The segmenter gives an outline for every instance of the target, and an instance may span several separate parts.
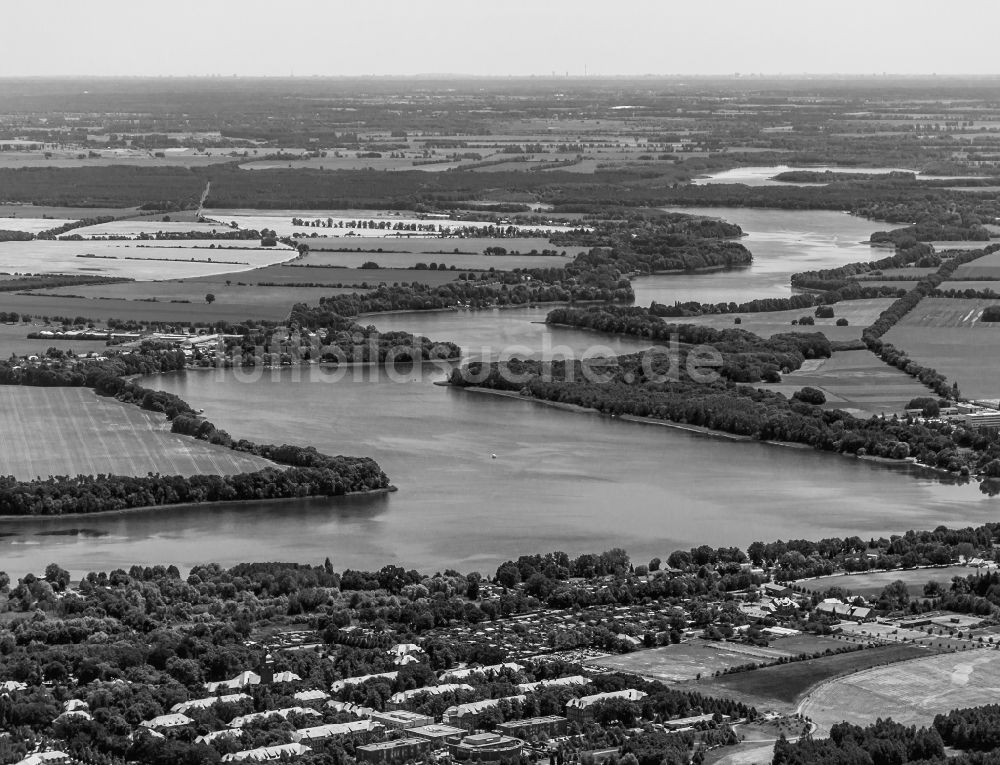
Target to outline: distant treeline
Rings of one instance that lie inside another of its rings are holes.
[[[78,286],[102,284],[110,284],[134,281],[130,278],[89,275],[58,274],[48,275],[39,275],[18,277],[7,280],[0,280],[0,292],[11,292],[71,286]]]
[[[678,302],[671,306],[652,302],[648,310],[654,316],[674,318],[692,317],[706,315],[753,313],[808,309],[823,305],[832,305],[842,300],[854,300],[887,297],[898,297],[906,293],[903,288],[886,286],[866,287],[856,284],[849,284],[838,289],[819,294],[799,294],[786,298],[763,298],[740,303],[731,302],[711,304],[694,301]]]

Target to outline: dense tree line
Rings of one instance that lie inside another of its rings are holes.
[[[911,763],[944,763],[945,757],[944,746],[940,735],[933,729],[908,727],[888,719],[878,719],[874,724],[863,728],[845,722],[832,726],[829,739],[815,739],[807,736],[792,744],[782,736],[775,745],[772,765],[873,765],[877,763],[904,765]]]
[[[831,305],[843,300],[851,300],[887,297],[900,297],[904,289],[883,285],[876,287],[866,287],[862,284],[850,283],[838,289],[816,294],[805,293],[793,295],[788,298],[764,298],[738,303],[734,302],[710,304],[693,301],[676,303],[671,306],[653,302],[648,309],[653,316],[677,318],[707,315],[753,313],[805,309]]]
[[[592,261],[596,264],[613,262],[623,270],[645,273],[698,270],[712,268],[729,268],[750,265],[753,255],[742,245],[733,239],[744,235],[739,226],[716,219],[691,216],[679,213],[666,213],[657,215],[631,215],[623,220],[600,220],[592,222],[587,229],[580,228],[551,235],[549,240],[556,246],[585,246],[591,248],[591,253],[577,257],[577,263]]]
[[[330,457],[323,455],[322,467],[269,468],[255,472],[226,476],[205,475],[183,476],[150,475],[139,477],[113,475],[63,476],[21,482],[10,476],[0,477],[0,515],[64,515],[178,504],[342,495],[346,493],[386,488],[389,481],[376,463],[368,458]],[[294,447],[269,447],[283,457]],[[262,453],[268,453],[268,447],[261,447]]]
[[[724,378],[739,382],[754,382],[763,379],[774,379],[781,369],[792,371],[799,368],[806,358],[829,357],[832,351],[829,341],[822,333],[792,333],[778,334],[766,339],[741,329],[715,329],[707,326],[667,323],[650,309],[634,307],[594,306],[587,308],[557,308],[550,312],[545,320],[549,324],[570,326],[649,339],[652,344],[666,344],[675,340],[683,346],[682,350],[686,353],[689,346],[710,345],[722,354],[723,364],[718,371]]]
[[[526,272],[496,272],[495,280],[488,282],[454,281],[436,287],[415,282],[411,284],[382,285],[368,292],[333,296],[321,299],[318,306],[294,305],[289,321],[308,328],[328,326],[339,317],[378,312],[405,310],[440,310],[462,304],[474,307],[525,305],[542,302],[605,301],[631,302],[634,294],[628,281],[615,268],[572,276],[560,269],[551,269],[555,274],[547,273],[545,269],[532,269]]]
[[[13,230],[7,230],[0,228],[0,242],[19,241],[30,241],[34,239],[34,235],[29,232]]]
[[[1000,705],[993,704],[984,706],[952,710],[946,714],[940,714],[935,717],[933,727],[940,735],[945,745],[959,749],[988,752],[1000,748]]]
[[[84,218],[73,221],[68,221],[52,228],[38,233],[36,238],[46,240],[58,239],[64,234],[74,229],[103,224],[116,220],[115,216],[105,216],[107,215]]]
[[[806,444],[820,450],[893,459],[915,458],[921,463],[964,474],[984,469],[1000,455],[1000,440],[992,433],[976,433],[942,423],[921,423],[877,417],[863,420],[839,410],[827,410],[774,393],[725,380],[712,383],[694,382],[685,378],[671,380],[672,361],[667,354],[652,357],[639,354],[618,357],[614,362],[602,366],[598,377],[592,367],[585,370],[579,361],[546,363],[516,360],[500,363],[473,362],[452,372],[450,383],[460,387],[472,386],[515,392],[542,400],[582,406],[608,414],[647,417],[723,431],[749,438]],[[682,348],[678,365],[683,369],[686,363]]]
[[[79,286],[101,284],[110,284],[133,281],[131,278],[88,275],[59,274],[47,275],[40,274],[38,275],[17,277],[6,280],[0,280],[0,292],[20,291],[71,286]]]

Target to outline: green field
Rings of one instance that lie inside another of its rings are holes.
[[[830,648],[835,649],[841,646],[836,640],[808,635],[801,635],[774,639],[767,648],[733,643],[698,640],[685,643],[601,658],[590,663],[610,669],[633,673],[667,682],[679,683],[712,676],[715,672],[750,663],[772,662],[802,654],[809,654]]]
[[[104,285],[92,285],[44,290],[43,303],[58,302],[72,315],[92,316],[95,310],[101,318],[113,315],[117,318],[158,318],[162,320],[213,320],[224,319],[236,321],[251,319],[284,321],[295,303],[304,302],[315,304],[323,297],[357,290],[326,287],[262,287],[240,282],[247,276],[241,274],[230,280],[230,285],[218,277],[204,281],[181,280],[150,282],[132,282]],[[61,310],[49,309],[48,314],[68,315]],[[210,293],[216,297],[209,305],[204,298]],[[61,301],[50,295],[65,295]]]
[[[823,332],[830,340],[851,340],[860,339],[863,329],[872,324],[893,301],[890,297],[839,302],[833,306],[835,315],[832,319],[815,319],[815,325],[792,326],[791,322],[805,316],[813,316],[815,309],[801,309],[782,311],[736,314],[721,314],[668,320],[723,329],[734,328],[737,315],[741,320],[739,328],[766,337],[777,333],[796,332]],[[846,318],[850,324],[844,328],[836,326],[837,318]]]
[[[994,252],[958,267],[951,277],[956,280],[986,277],[1000,279],[1000,252]]]
[[[997,360],[1000,356],[1000,326],[977,321],[984,308],[999,301],[938,298],[925,298],[884,336],[883,340],[903,350],[917,362],[934,368],[946,376],[949,381],[958,383],[964,396],[974,398],[995,398],[1000,396],[1000,385],[997,381]]]
[[[0,475],[13,475],[22,481],[51,475],[108,474],[144,476],[149,472],[182,475],[205,474],[233,474],[258,470],[271,465],[269,461],[170,433],[168,423],[161,417],[111,399],[98,396],[88,389],[2,386],[0,390]]]
[[[798,580],[795,584],[806,589],[822,593],[832,587],[839,587],[849,594],[867,597],[877,596],[886,585],[898,580],[905,581],[912,595],[922,595],[923,585],[930,581],[936,581],[949,585],[954,576],[964,576],[975,573],[975,569],[957,565],[941,567],[871,572],[855,574],[846,574],[837,576]]]
[[[784,375],[781,383],[763,385],[759,387],[780,392],[789,397],[804,386],[817,387],[825,392],[827,400],[826,409],[841,409],[863,417],[882,414],[902,413],[909,401],[917,397],[933,395],[932,391],[904,372],[887,364],[868,350],[835,352],[830,359],[807,360],[800,370]]]
[[[240,281],[249,284],[271,283],[276,284],[340,284],[357,286],[366,283],[370,285],[404,283],[414,282],[436,286],[453,281],[458,278],[460,271],[440,270],[388,269],[366,269],[331,267],[318,267],[299,265],[300,261],[296,261],[297,265],[277,265],[259,269],[229,277],[233,282]],[[215,281],[218,277],[200,277],[197,281],[210,280]]]
[[[227,250],[196,249],[176,246],[141,247],[130,241],[12,241],[0,243],[0,272],[34,274],[54,273],[67,274],[84,274],[125,277],[143,281],[182,278],[250,271],[256,268],[288,261],[296,256],[295,251],[285,247]]]
[[[838,676],[851,674],[877,666],[919,657],[927,656],[928,649],[904,645],[887,645],[786,664],[771,666],[756,670],[700,680],[696,687],[699,691],[711,695],[730,697],[755,706],[760,710],[771,709],[787,710],[817,684]]]
[[[860,725],[868,724],[877,717],[891,717],[898,722],[909,725],[929,725],[936,714],[945,713],[952,709],[995,703],[1000,682],[1000,652],[988,649],[942,654],[872,669],[834,680],[814,690],[799,706],[799,711],[817,723],[821,731],[828,731],[831,725],[845,720]]]

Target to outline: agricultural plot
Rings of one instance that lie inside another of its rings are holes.
[[[969,279],[986,277],[1000,279],[1000,250],[984,256],[958,267],[951,277],[956,280]]]
[[[285,319],[294,304],[299,302],[318,303],[320,298],[341,292],[354,290],[335,290],[327,287],[303,288],[261,287],[243,284],[228,284],[224,281],[158,281],[154,282],[131,282],[103,285],[92,285],[44,290],[44,296],[60,295],[70,299],[133,301],[164,303],[185,303],[176,309],[187,312],[192,320],[202,318],[202,308],[212,314],[211,318],[218,319],[217,311],[222,309],[245,318],[278,321]],[[213,294],[214,300],[209,304],[206,299],[207,294]],[[175,313],[172,305],[167,310],[169,314]],[[110,310],[105,306],[100,306],[104,310]],[[172,314],[171,318],[181,318]]]
[[[204,474],[232,474],[257,470],[273,465],[269,461],[171,433],[165,420],[136,407],[98,396],[88,389],[0,386],[0,475],[12,475],[22,480],[52,475],[107,474],[144,476],[148,472],[183,475]]]
[[[791,322],[805,316],[813,316],[815,309],[801,309],[781,311],[735,314],[720,314],[668,320],[680,323],[701,325],[724,329],[734,328],[737,316],[742,321],[737,327],[765,337],[778,333],[797,332],[821,332],[832,340],[852,340],[859,339],[864,328],[872,324],[893,301],[890,297],[840,302],[834,305],[835,318],[824,319],[814,318],[815,325],[792,325]],[[838,318],[846,318],[849,323],[846,327],[835,326]]]
[[[954,280],[945,282],[940,285],[940,290],[974,290],[978,292],[982,292],[990,289],[1000,294],[1000,280]]]
[[[821,592],[837,586],[851,595],[867,597],[877,596],[889,584],[898,580],[905,582],[911,595],[922,595],[923,585],[930,581],[936,581],[949,586],[954,576],[967,576],[975,571],[964,566],[955,566],[869,572],[799,580],[795,584],[809,590]]]
[[[177,247],[137,248],[128,243],[113,241],[37,241],[0,243],[0,271],[11,273],[34,274],[56,273],[67,274],[87,274],[126,277],[142,281],[242,272],[292,259],[298,253],[285,247],[240,250],[223,255]]]
[[[445,219],[413,217],[402,212],[383,211],[378,215],[364,214],[372,211],[359,211],[354,214],[339,212],[335,215],[320,211],[278,211],[226,210],[203,210],[204,218],[223,224],[236,223],[239,228],[258,230],[265,228],[276,231],[279,236],[290,236],[297,233],[307,235],[314,233],[331,237],[374,239],[393,241],[413,239],[441,239],[440,232],[467,226],[508,225],[493,223],[487,220],[456,221]],[[570,226],[531,224],[522,227],[548,232],[569,230]],[[434,226],[433,231],[393,231],[392,226],[397,224],[405,225]],[[385,222],[387,228],[373,228],[347,225],[362,221],[374,221],[378,224]],[[314,221],[332,222],[332,227],[322,227],[310,225]],[[301,218],[306,225],[292,225],[292,218]]]
[[[230,226],[219,223],[204,223],[181,221],[166,221],[154,218],[135,218],[137,219],[119,220],[74,229],[71,234],[80,235],[86,238],[113,237],[137,237],[142,234],[154,235],[158,232],[167,233],[185,233],[194,231],[207,233],[231,230]],[[168,240],[172,243],[177,240]]]
[[[109,319],[130,319],[142,322],[208,322],[223,321],[238,323],[250,319],[284,319],[295,300],[291,290],[281,290],[285,295],[275,294],[261,304],[253,302],[249,296],[238,297],[231,303],[227,298],[208,304],[204,296],[215,289],[214,283],[202,284],[196,297],[148,301],[144,300],[102,297],[87,298],[52,294],[16,294],[4,293],[0,302],[6,311],[13,311],[36,318],[45,317],[79,317],[102,324]],[[262,294],[266,288],[259,288],[261,293],[251,290],[252,294]],[[332,294],[330,290],[322,289],[322,295]]]
[[[308,265],[334,265],[349,268],[359,268],[366,263],[375,262],[381,267],[391,269],[411,269],[419,263],[428,264],[432,262],[463,270],[486,270],[493,268],[499,271],[521,268],[544,268],[565,266],[572,259],[558,255],[526,255],[488,256],[481,254],[442,254],[399,252],[366,253],[346,252],[322,252],[312,251],[301,261]],[[458,240],[443,240],[450,243]],[[396,250],[395,246],[386,249]]]
[[[509,256],[492,256],[496,262],[502,264],[507,262],[506,258],[515,255],[554,250],[571,258],[580,253],[589,251],[588,247],[555,247],[544,237],[508,238],[415,238],[385,242],[381,241],[346,241],[342,238],[319,237],[304,240],[312,253],[328,251],[348,251],[372,253],[413,253],[445,255],[481,255],[486,248],[501,247],[510,252]],[[512,267],[504,266],[506,270]]]
[[[999,301],[934,298],[925,298],[906,316],[884,336],[883,340],[903,350],[917,362],[934,368],[953,382],[957,382],[964,396],[974,398],[998,398],[997,361],[1000,356],[1000,326],[978,321],[986,306],[995,304]]]
[[[714,693],[739,700],[755,706],[760,710],[769,709],[791,711],[791,707],[811,689],[823,681],[869,669],[873,667],[925,656],[929,649],[905,645],[887,645],[785,664],[769,666],[761,669],[720,676],[700,681],[697,686],[699,691],[710,695]]]
[[[935,715],[948,712],[952,709],[994,703],[1000,690],[1000,652],[988,649],[947,653],[870,669],[834,680],[814,690],[800,705],[799,711],[817,723],[821,732],[827,732],[832,724],[844,721],[867,726],[874,718],[890,716],[902,724],[922,726],[931,724]]]
[[[71,219],[65,220],[60,220],[49,218],[32,218],[10,217],[2,217],[0,220],[0,230],[15,231],[25,232],[35,234],[55,228],[67,223],[76,221]]]
[[[781,383],[762,384],[758,387],[779,392],[788,397],[805,386],[819,388],[826,394],[826,409],[841,409],[862,417],[873,415],[901,413],[912,398],[934,395],[932,391],[904,372],[887,364],[867,350],[835,352],[830,359],[808,360],[800,370],[784,375]]]
[[[0,168],[38,167],[42,168],[105,167],[119,165],[133,165],[149,167],[201,167],[224,162],[231,162],[233,158],[222,151],[199,153],[193,151],[165,152],[163,157],[158,157],[153,153],[140,150],[105,150],[96,152],[100,155],[95,157],[85,156],[81,157],[81,151],[73,150],[53,151],[51,157],[47,157],[41,152],[0,152]]]
[[[64,207],[24,204],[0,204],[0,218],[6,219],[13,218],[47,218],[56,219],[51,227],[65,223],[69,221],[92,217],[107,216],[123,217],[131,215],[139,216],[140,212],[138,208],[100,208]],[[4,224],[1,228],[7,228]]]
[[[831,639],[808,636],[796,636],[774,640],[767,648],[740,644],[696,640],[692,642],[644,650],[597,659],[589,663],[613,670],[629,672],[671,683],[679,683],[712,676],[715,672],[750,663],[775,662],[780,659],[838,647],[838,643]]]
[[[353,287],[349,291],[356,291],[364,285],[376,286],[382,283],[390,285],[400,283],[416,283],[438,286],[453,281],[458,278],[459,271],[441,270],[391,269],[386,268],[374,269],[351,269],[344,267],[321,267],[302,265],[298,261],[293,265],[277,265],[259,269],[237,275],[233,280],[251,284],[279,284],[342,285]],[[195,281],[217,281],[217,276],[199,278]]]

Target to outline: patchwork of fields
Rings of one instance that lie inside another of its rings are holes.
[[[0,243],[0,271],[15,273],[38,274],[50,273],[119,276],[144,281],[241,272],[289,260],[298,254],[285,247],[246,249],[218,252],[173,246],[155,247],[136,247],[135,243],[116,241],[66,241],[34,240],[36,241]]]
[[[900,413],[913,398],[932,395],[932,391],[904,372],[887,364],[868,350],[835,352],[831,358],[807,361],[800,370],[784,375],[781,383],[758,386],[779,392],[788,397],[806,385],[824,390],[827,400],[826,408],[837,408],[865,417],[872,415]]]
[[[978,320],[986,306],[995,304],[999,301],[969,299],[925,298],[884,336],[883,340],[903,350],[919,363],[935,368],[952,382],[957,382],[964,396],[974,398],[995,398],[999,396],[1000,384],[997,379],[997,360],[1000,356],[1000,324],[983,323]]]
[[[12,475],[23,481],[52,475],[107,474],[143,476],[150,472],[166,475],[233,474],[258,470],[274,465],[266,460],[170,433],[169,426],[161,416],[145,412],[136,407],[98,396],[88,389],[0,386],[0,475]]]
[[[799,711],[818,724],[821,732],[828,731],[831,725],[844,720],[859,725],[868,725],[874,718],[890,716],[899,723],[919,726],[931,724],[935,715],[948,712],[952,709],[995,703],[1000,689],[1000,652],[986,649],[956,653],[942,654],[871,669],[831,681],[812,692],[799,706]]]

